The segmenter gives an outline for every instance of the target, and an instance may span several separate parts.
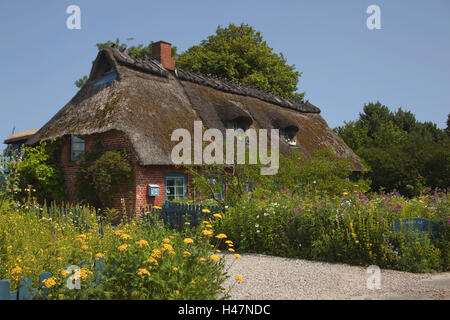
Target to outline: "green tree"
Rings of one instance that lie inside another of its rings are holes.
[[[438,187],[449,187],[450,179],[448,164],[449,151],[449,136],[432,122],[419,122],[411,112],[405,111],[400,108],[395,112],[391,112],[388,107],[379,102],[366,104],[357,121],[345,122],[343,126],[335,128],[335,131],[363,161],[370,169],[362,175],[372,181],[371,187],[375,191],[382,189],[390,191],[395,189],[407,196],[413,196],[420,193],[423,186]]]
[[[191,47],[177,58],[177,65],[184,69],[206,74],[211,74],[219,77],[244,83],[288,97],[302,99],[305,93],[297,93],[297,86],[301,73],[296,71],[294,65],[288,65],[286,60],[282,53],[276,55],[263,39],[262,35],[247,24],[236,25],[231,24],[226,28],[218,26],[216,34],[210,36],[199,44]]]
[[[446,121],[447,127],[445,130],[448,136],[450,136],[450,114],[448,114],[447,123]]]

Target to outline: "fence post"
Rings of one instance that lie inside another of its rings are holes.
[[[13,300],[11,296],[10,287],[10,282],[7,280],[0,280],[0,300]]]
[[[25,277],[27,278],[22,278],[19,280],[18,287],[18,300],[26,300],[31,299],[33,298],[32,289],[32,281],[31,277]]]

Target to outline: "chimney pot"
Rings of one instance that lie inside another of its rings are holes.
[[[171,55],[171,44],[167,42],[163,41],[159,41],[152,44],[152,58],[158,60],[164,68],[168,70],[173,71],[175,70],[175,60]]]

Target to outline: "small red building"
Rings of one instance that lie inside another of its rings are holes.
[[[171,150],[179,141],[170,141],[173,130],[183,128],[193,132],[194,121],[202,121],[204,128],[217,128],[223,132],[229,128],[242,127],[260,129],[280,129],[284,134],[279,137],[280,152],[287,154],[294,147],[302,151],[309,158],[317,148],[330,147],[341,156],[350,158],[355,164],[355,168],[362,168],[361,164],[355,155],[329,127],[320,114],[320,110],[308,102],[298,102],[249,86],[183,70],[176,68],[175,61],[171,56],[171,44],[162,41],[152,44],[153,59],[139,59],[113,48],[102,49],[95,60],[87,84],[46,124],[27,140],[27,144],[35,144],[42,140],[62,138],[61,163],[64,173],[68,201],[76,201],[75,177],[79,167],[79,161],[85,152],[98,148],[125,148],[132,156],[134,186],[132,191],[118,192],[114,199],[114,207],[121,209],[121,199],[125,199],[129,212],[138,212],[147,204],[161,204],[168,200],[179,199],[189,192],[189,177],[171,161]],[[159,186],[159,194],[155,196],[149,195],[149,185]]]

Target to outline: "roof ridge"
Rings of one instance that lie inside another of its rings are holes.
[[[271,103],[305,113],[320,113],[321,110],[307,101],[298,101],[291,98],[276,94],[268,90],[263,89],[234,80],[222,78],[215,75],[207,75],[190,70],[187,71],[177,67],[175,74],[179,79],[207,86],[219,90],[230,93],[257,98],[266,102]],[[126,66],[161,76],[168,77],[170,72],[160,65],[156,63],[150,58],[146,59],[132,56],[125,52],[122,52],[115,47],[101,49],[104,50],[111,50],[113,57],[120,63]]]

